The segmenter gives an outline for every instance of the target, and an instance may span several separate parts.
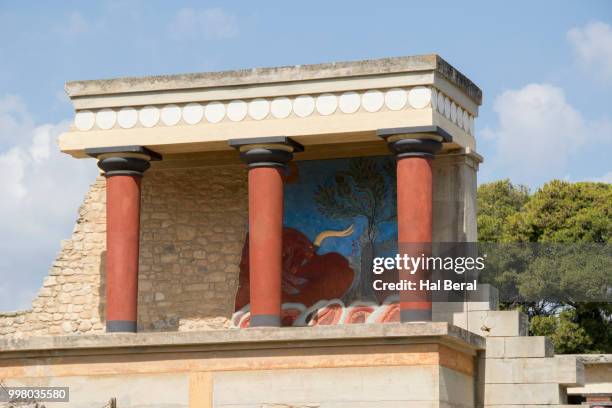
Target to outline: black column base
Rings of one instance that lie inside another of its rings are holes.
[[[261,314],[259,315],[252,315],[249,323],[249,327],[281,327],[280,316],[274,315],[267,315]]]
[[[425,309],[411,309],[407,310],[400,310],[400,320],[402,323],[409,322],[432,322],[432,311]]]
[[[109,333],[121,333],[119,332],[136,333],[137,331],[137,321],[117,320],[110,320],[106,322],[106,332]]]

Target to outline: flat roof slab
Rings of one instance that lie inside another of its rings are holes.
[[[60,150],[75,157],[86,157],[85,150],[130,145],[144,146],[164,156],[229,151],[228,139],[285,136],[291,137],[308,149],[312,146],[327,147],[325,157],[333,157],[337,146],[370,143],[385,144],[376,135],[378,129],[437,126],[451,136],[444,149],[465,148],[476,151],[474,123],[483,94],[473,82],[436,54],[372,60],[188,74],[67,82],[66,89],[76,111],[73,125],[70,130],[60,136]]]

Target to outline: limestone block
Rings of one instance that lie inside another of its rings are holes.
[[[467,311],[482,311],[497,310],[499,305],[499,290],[490,284],[479,284],[477,292],[467,292]]]
[[[441,313],[459,313],[464,311],[465,307],[465,302],[440,302],[432,301],[432,314]]]
[[[355,407],[358,402],[364,407],[395,407],[406,406],[405,402],[438,402],[438,373],[437,366],[399,366],[397,367],[367,367],[281,370],[236,371],[216,372],[213,378],[213,403],[214,407],[231,406],[243,406],[256,407],[264,403],[296,405],[312,403],[318,403],[326,407]]]
[[[485,337],[528,336],[528,319],[526,315],[518,311],[473,311],[465,313],[458,313],[454,315],[455,325],[462,325],[467,319],[467,330]]]
[[[487,338],[486,345],[486,350],[485,354],[487,359],[496,358],[527,358],[550,357],[554,357],[554,349],[552,344],[549,339],[543,336],[527,336],[525,337],[493,337]]]
[[[547,337],[541,336],[532,336],[530,337],[510,337],[504,338],[504,357],[509,358],[534,357],[554,357],[554,348],[551,341]]]
[[[524,358],[502,359],[490,359],[486,360],[482,359],[479,362],[479,373],[485,373],[482,379],[486,384],[501,383],[517,384],[542,383],[553,383],[568,386],[584,383],[584,368],[582,363],[574,356],[556,356],[552,358]]]
[[[464,311],[465,306],[465,302],[432,302],[432,320],[436,322],[446,322],[450,323],[467,330],[467,319],[463,325],[459,319],[455,319],[454,315]]]
[[[439,401],[453,404],[456,406],[469,407],[473,407],[475,402],[474,389],[474,378],[471,376],[442,366],[439,369]]]
[[[486,345],[485,358],[489,359],[496,358],[503,358],[505,350],[505,338],[486,338]]]
[[[511,405],[540,404],[561,404],[565,403],[562,391],[558,384],[485,384],[484,397],[484,405],[501,405],[506,406]]]

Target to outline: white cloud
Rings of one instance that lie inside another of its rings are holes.
[[[77,160],[59,152],[56,140],[59,134],[68,128],[68,122],[35,125],[21,98],[14,96],[0,97],[0,152],[0,189],[2,196],[0,203],[0,296],[0,310],[29,307],[29,302],[38,289],[59,248],[61,240],[69,237],[77,215],[77,210],[86,190],[97,174],[95,163],[89,160]]]
[[[568,31],[567,38],[571,45],[578,60],[579,64],[583,65],[587,70],[599,76],[608,81],[612,81],[612,27],[606,23],[600,22],[592,22],[581,28],[574,28]]]
[[[0,99],[0,149],[1,149],[14,142],[16,136],[24,134],[29,129],[33,127],[32,121],[22,100],[15,95],[6,95]]]
[[[569,104],[562,89],[548,84],[530,84],[520,89],[506,91],[496,98],[493,109],[498,114],[498,127],[486,129],[483,133],[486,139],[495,143],[495,154],[485,165],[488,172],[509,177],[514,182],[537,186],[546,181],[556,178],[561,178],[567,173],[569,160],[589,141],[596,141],[606,144],[612,142],[612,126],[608,120],[587,121],[582,114]]]
[[[226,13],[222,8],[211,8],[202,10],[189,8],[180,9],[168,26],[169,34],[176,39],[181,39],[187,37],[192,37],[203,36],[209,39],[223,39],[235,37],[239,32],[237,17]]]
[[[23,187],[24,168],[21,150],[17,148],[14,148],[0,155],[0,173],[2,176],[0,179],[0,190],[4,192],[5,196],[3,200],[2,199],[3,206],[10,205],[18,205],[27,193],[24,185]]]

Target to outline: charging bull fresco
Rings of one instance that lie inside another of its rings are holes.
[[[393,157],[379,157],[293,162],[285,181],[285,209],[283,238],[282,285],[282,325],[289,326],[319,325],[399,321],[397,294],[373,291],[371,266],[373,257],[391,255],[396,251],[397,239],[395,184],[395,162]],[[247,234],[242,253],[238,291],[235,300],[235,312],[232,321],[233,327],[247,327],[249,320],[249,259]],[[396,278],[388,275],[389,280]]]

